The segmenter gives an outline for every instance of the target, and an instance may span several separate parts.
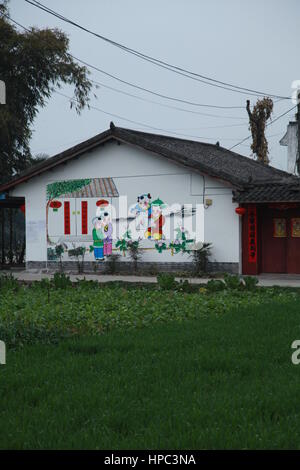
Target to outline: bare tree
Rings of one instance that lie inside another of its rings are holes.
[[[265,134],[266,122],[270,117],[273,110],[273,101],[269,98],[264,98],[257,101],[251,112],[250,107],[250,102],[248,99],[246,107],[248,113],[249,119],[249,125],[252,136],[252,141],[251,148],[253,152],[257,156],[257,160],[267,165],[269,164],[268,151],[268,143]]]

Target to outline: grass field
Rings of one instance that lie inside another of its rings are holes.
[[[12,299],[9,289],[4,295],[2,304],[2,332],[7,333],[10,318],[15,318],[11,324],[20,344],[14,349],[8,348],[7,364],[0,367],[0,448],[15,449],[209,449],[300,448],[300,409],[299,405],[300,367],[291,364],[291,343],[300,337],[300,314],[298,294],[282,290],[248,293],[216,293],[212,295],[156,292],[156,301],[153,307],[154,291],[141,289],[89,289],[87,287],[85,303],[98,306],[96,320],[90,325],[92,315],[80,314],[83,300],[75,302],[81,290],[52,293],[49,302],[41,303],[42,289],[20,289]],[[58,332],[63,328],[70,332],[71,324],[75,329],[75,335],[52,344],[46,342],[53,337],[42,334],[44,328],[53,326],[53,313],[46,315],[45,309],[60,304],[60,295],[64,295],[66,305],[70,294],[73,299],[73,311],[64,306],[68,319],[57,320]],[[107,321],[105,330],[99,296],[107,300],[110,290],[114,300],[107,309],[106,319],[113,318],[113,323]],[[16,318],[21,307],[25,320],[16,332]],[[33,305],[38,305],[44,321],[38,325]],[[31,295],[31,312],[27,311],[26,295]],[[96,334],[97,320],[103,333]],[[118,316],[111,306],[118,305]],[[14,301],[16,306],[8,308]],[[10,336],[10,344],[15,344]]]

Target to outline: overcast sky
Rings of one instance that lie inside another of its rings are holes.
[[[93,31],[151,56],[215,79],[248,88],[282,96],[291,96],[291,82],[300,78],[299,36],[300,0],[142,0],[43,0],[39,0],[47,6]],[[68,99],[55,94],[40,112],[34,123],[34,130],[31,146],[33,154],[42,153],[53,155],[108,128],[111,119],[118,126],[173,135],[171,132],[187,135],[181,137],[213,143],[219,141],[222,146],[229,148],[249,134],[246,109],[218,109],[197,107],[174,102],[137,90],[95,71],[91,71],[91,79],[150,101],[145,101],[102,87],[96,90],[97,98],[91,97],[91,104],[99,109],[86,110],[79,116],[70,108]],[[69,36],[71,54],[124,80],[162,94],[198,103],[226,106],[245,106],[247,95],[236,93],[204,84],[162,69],[133,56],[30,5],[23,0],[11,0],[9,5],[11,17],[25,26],[60,28]],[[279,145],[279,139],[284,135],[288,121],[294,118],[295,110],[268,127],[270,156],[272,164],[286,170],[286,148]],[[282,100],[275,103],[273,119],[293,106],[292,100]],[[248,141],[234,149],[239,153],[249,156],[251,152]],[[59,91],[72,97],[72,88],[66,87]],[[98,110],[121,116],[115,118]],[[145,125],[161,129],[155,132]],[[120,117],[133,121],[140,124],[129,123]],[[256,96],[250,96],[251,103],[255,102]],[[194,113],[178,110],[173,107],[185,109]]]

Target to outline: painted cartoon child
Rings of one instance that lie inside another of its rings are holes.
[[[139,196],[138,196],[137,200],[137,204],[133,207],[131,208],[130,213],[136,216],[136,230],[141,230],[145,229],[149,226],[148,222],[150,221],[151,213],[151,197],[150,193],[146,194],[146,193]]]
[[[107,200],[103,199],[97,202],[97,209],[96,213],[98,217],[101,217],[101,220],[104,238],[103,241],[103,252],[104,256],[111,255],[112,253],[112,237],[113,227],[110,219],[110,215],[108,211],[109,202]]]
[[[93,248],[95,260],[103,260],[104,258],[104,245],[103,238],[104,240],[103,223],[103,219],[100,214],[99,216],[93,217],[92,222],[94,226],[92,233],[93,239]]]
[[[163,227],[165,223],[165,218],[162,212],[166,205],[160,198],[157,199],[151,203],[151,227],[149,227],[145,234],[146,238],[150,238],[154,240],[161,240],[163,237]]]
[[[104,256],[108,256],[112,254],[112,239],[113,227],[110,219],[110,215],[108,211],[104,211],[103,216],[103,221],[104,241]]]

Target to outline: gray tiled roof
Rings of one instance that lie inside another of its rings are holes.
[[[115,134],[125,141],[154,152],[195,169],[230,182],[234,185],[243,186],[253,182],[259,182],[284,181],[289,182],[296,179],[288,173],[263,164],[214,144],[205,143],[194,141],[180,139],[172,137],[135,131],[119,128],[115,128]]]
[[[300,202],[300,185],[298,184],[290,185],[292,184],[278,184],[270,183],[272,184],[254,185],[252,186],[240,191],[239,190],[233,191],[234,196],[234,200],[241,203],[248,203],[281,202]]]
[[[254,202],[266,201],[270,198],[278,198],[278,202],[286,199],[294,201],[293,197],[300,201],[300,194],[289,187],[298,187],[300,179],[285,172],[265,165],[215,144],[211,144],[177,138],[173,137],[116,127],[111,123],[110,129],[67,150],[50,158],[43,162],[32,167],[0,187],[0,193],[8,190],[25,181],[72,159],[80,156],[109,141],[114,140],[136,146],[152,152],[195,171],[209,175],[231,183],[236,190],[246,190],[242,192],[236,192],[236,200]],[[261,186],[254,189],[257,184]]]

